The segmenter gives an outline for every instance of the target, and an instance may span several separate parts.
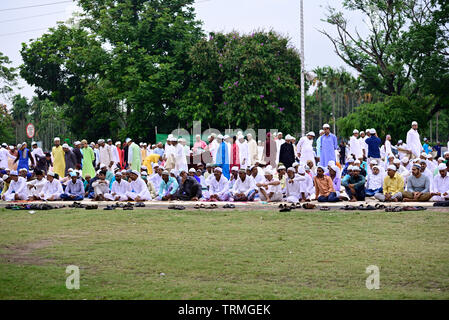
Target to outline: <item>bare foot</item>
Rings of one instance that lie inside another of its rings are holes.
[[[352,199],[348,202],[357,202],[357,200],[356,199]]]

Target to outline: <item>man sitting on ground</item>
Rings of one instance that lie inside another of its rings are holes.
[[[162,173],[162,180],[160,184],[158,196],[157,200],[167,201],[176,199],[176,193],[178,188],[178,184],[175,178],[171,177],[170,176],[168,171],[164,170]]]
[[[228,201],[230,196],[229,191],[229,181],[222,173],[222,168],[217,166],[214,170],[214,176],[209,181],[210,185],[209,186],[209,200],[214,201]]]
[[[315,195],[318,202],[338,202],[339,200],[336,193],[334,189],[333,182],[330,176],[324,175],[324,167],[320,165],[317,168],[317,174],[314,179],[315,189]]]
[[[231,197],[236,201],[253,201],[256,194],[256,185],[254,179],[246,174],[246,170],[242,168],[238,172],[238,178],[234,184],[231,193]]]
[[[105,201],[108,199],[104,196],[109,193],[109,181],[105,179],[106,177],[105,173],[102,171],[97,171],[98,179],[92,183],[92,186],[94,190],[94,196],[93,201]]]
[[[357,166],[352,166],[352,174],[349,179],[345,180],[341,183],[345,188],[347,194],[350,199],[350,202],[365,201],[365,177],[362,175],[360,175],[361,168]]]
[[[130,187],[131,191],[129,191],[125,194],[128,196],[129,200],[140,202],[152,200],[152,198],[146,182],[139,176],[139,172],[136,170],[132,170],[129,176],[130,176]]]
[[[422,202],[428,201],[431,197],[430,188],[430,182],[428,177],[421,173],[421,167],[419,164],[415,163],[412,168],[412,175],[407,180],[407,190],[402,193],[403,200],[407,202],[411,202],[415,201]]]
[[[436,201],[436,202],[449,200],[449,177],[447,174],[448,170],[446,164],[442,163],[441,162],[438,166],[439,174],[435,176],[433,181],[432,188],[432,196],[431,201]]]
[[[63,191],[62,185],[59,180],[55,178],[55,173],[53,172],[48,172],[47,175],[47,181],[45,185],[42,190],[41,194],[39,195],[40,199],[45,200],[52,201],[59,200],[61,195]]]
[[[130,183],[123,179],[122,178],[122,174],[119,170],[115,174],[115,180],[112,184],[111,191],[110,193],[104,195],[105,198],[112,201],[127,201],[128,199],[127,192],[131,192],[131,188]]]
[[[25,178],[21,177],[18,176],[18,172],[16,171],[12,171],[10,172],[11,180],[8,190],[6,191],[2,197],[3,200],[8,201],[27,200],[28,198],[28,191],[26,182]]]
[[[260,200],[270,202],[275,202],[282,201],[283,196],[279,180],[274,178],[272,170],[268,169],[265,169],[265,180],[260,183],[255,184],[260,189],[258,189]]]
[[[376,199],[383,202],[386,201],[390,201],[397,202],[402,200],[402,193],[404,190],[404,180],[402,176],[397,172],[397,168],[394,164],[387,167],[387,175],[384,179],[383,186],[383,192],[376,193],[375,196]]]
[[[198,182],[194,177],[188,175],[185,169],[181,169],[180,174],[178,178],[178,184],[179,186],[175,197],[179,200],[188,201],[198,201],[202,197],[202,193],[201,186]]]
[[[77,177],[76,173],[72,172],[70,173],[71,179],[72,180],[68,182],[64,192],[61,196],[61,198],[65,201],[80,201],[84,199],[84,186],[82,181]]]

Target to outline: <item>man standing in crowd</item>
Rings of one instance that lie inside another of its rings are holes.
[[[338,145],[336,136],[330,132],[330,128],[329,124],[324,124],[326,125],[323,125],[324,134],[321,138],[321,145],[320,162],[321,166],[326,167],[328,166],[329,161],[333,161],[336,162],[336,157],[335,152],[338,148]]]
[[[412,128],[408,131],[406,140],[406,144],[410,147],[411,151],[415,158],[419,158],[420,154],[423,150],[423,148],[420,140],[420,136],[418,132],[418,124],[415,120],[412,123]]]

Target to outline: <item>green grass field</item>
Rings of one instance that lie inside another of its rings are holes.
[[[0,210],[0,299],[449,299],[449,212],[404,212],[400,213],[339,211],[335,212],[314,212],[300,210],[280,214],[277,209],[256,211],[179,211],[153,210],[115,211],[67,209],[48,211],[38,211],[33,215],[25,211]],[[68,290],[65,285],[67,265],[75,265],[80,267],[80,290]],[[380,267],[380,290],[368,290],[364,284],[368,275],[364,272],[370,264]]]

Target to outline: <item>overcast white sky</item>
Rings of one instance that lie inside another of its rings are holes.
[[[244,33],[249,33],[255,30],[262,29],[267,30],[272,29],[292,39],[290,44],[299,49],[299,33],[300,23],[299,16],[300,0],[197,0],[195,6],[197,18],[203,22],[203,28],[206,32],[215,31],[222,31],[229,32],[234,30]],[[65,21],[77,7],[72,3],[68,2],[18,10],[5,10],[5,9],[61,2],[65,0],[0,0],[0,52],[8,56],[15,66],[19,66],[22,62],[20,54],[22,43],[37,38],[45,32],[48,28],[56,25],[57,21]],[[310,70],[318,66],[323,66],[327,65],[336,67],[345,65],[335,53],[329,40],[317,31],[330,27],[320,20],[325,18],[326,8],[329,4],[340,9],[342,0],[304,0],[305,23],[305,55],[306,69]],[[33,96],[33,88],[21,80],[22,89],[16,89],[16,93],[19,93],[29,98]],[[360,15],[351,12],[347,15],[363,33],[363,25]],[[42,15],[38,17],[31,16]],[[333,31],[331,27],[329,31]]]

